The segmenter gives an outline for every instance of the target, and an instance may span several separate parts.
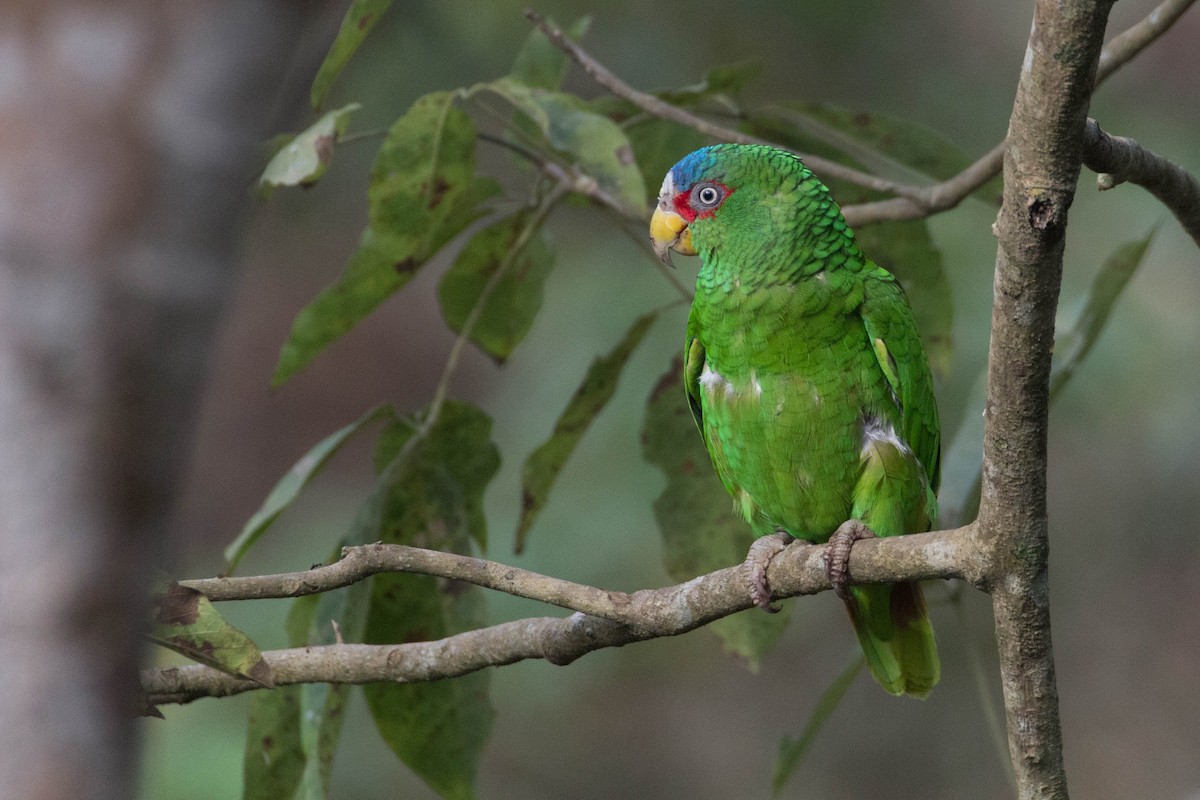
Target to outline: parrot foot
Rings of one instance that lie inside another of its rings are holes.
[[[848,585],[849,577],[849,557],[854,543],[859,540],[877,537],[874,532],[859,520],[852,519],[843,523],[831,536],[827,543],[825,562],[826,573],[836,595],[844,601],[849,602],[851,598]]]
[[[750,548],[743,566],[747,573],[750,597],[755,606],[769,613],[777,613],[782,609],[771,605],[771,592],[767,578],[766,571],[772,559],[795,539],[789,534],[779,529],[773,534],[761,537],[754,541]]]

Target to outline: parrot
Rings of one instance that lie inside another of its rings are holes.
[[[871,675],[890,694],[925,698],[941,677],[934,634],[919,583],[846,586],[849,552],[856,539],[928,531],[936,518],[940,463],[940,431],[932,378],[912,311],[897,278],[864,255],[828,189],[793,153],[767,145],[719,144],[698,149],[678,161],[665,176],[650,223],[651,245],[668,264],[671,252],[699,256],[700,266],[687,324],[683,374],[686,398],[717,475],[756,538],[780,537],[766,561],[794,539],[829,544],[825,562],[834,588],[845,603]],[[772,612],[765,563],[752,572],[750,592],[755,604]]]

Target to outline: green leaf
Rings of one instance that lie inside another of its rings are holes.
[[[569,64],[566,54],[552,44],[539,28],[535,28],[530,33],[516,57],[510,74],[511,78],[531,87],[552,90],[559,89]],[[584,15],[565,30],[570,39],[577,41],[585,35],[590,25],[590,17]],[[554,25],[553,18],[547,20]]]
[[[262,505],[245,524],[237,537],[226,547],[224,554],[226,562],[221,575],[230,575],[240,561],[266,530],[295,499],[300,492],[347,440],[369,423],[384,417],[394,417],[395,411],[389,406],[379,406],[367,412],[358,419],[326,437],[306,453],[273,487]]]
[[[311,186],[323,175],[332,159],[334,145],[344,136],[351,114],[360,108],[360,104],[354,103],[325,114],[306,130],[293,137],[279,148],[263,170],[258,183],[260,190],[268,196],[274,188],[282,186]]]
[[[368,193],[370,223],[343,275],[297,315],[272,379],[272,386],[278,387],[405,284],[444,245],[479,216],[478,204],[500,191],[494,181],[474,176],[474,127],[467,115],[453,106],[454,94],[442,92],[423,96],[390,128],[372,170]]]
[[[735,64],[714,66],[708,69],[699,83],[675,89],[656,92],[657,97],[676,106],[696,106],[706,101],[715,99],[720,101],[730,108],[738,108],[735,100],[737,95],[747,84],[762,72],[762,64],[754,62],[743,62]]]
[[[682,364],[678,358],[651,393],[642,432],[644,458],[664,471],[668,483],[654,504],[654,512],[663,540],[666,569],[673,579],[682,581],[743,562],[754,538],[747,524],[733,512],[733,502],[715,474],[685,398]],[[769,615],[753,609],[718,620],[708,627],[722,638],[725,648],[739,655],[754,669],[785,628],[790,605],[784,604],[782,613]]]
[[[484,413],[466,404],[447,402],[429,433],[404,459],[403,479],[395,483],[386,505],[382,541],[467,553],[472,539],[483,540],[482,494],[500,464],[498,454],[490,439],[491,422]],[[363,692],[382,737],[401,759],[444,798],[471,798],[480,755],[490,732],[494,712],[486,695],[491,673],[479,672],[450,680],[404,684],[371,684]],[[365,641],[375,643],[425,641],[438,639],[483,625],[482,591],[476,587],[420,575],[385,574],[374,577]],[[397,463],[413,433],[412,427],[397,423],[381,441],[377,455],[381,462]]]
[[[306,757],[301,740],[301,685],[279,687],[273,691],[252,693],[243,763],[243,800],[285,800],[293,797],[305,772]],[[317,605],[319,595],[309,595],[294,600],[287,619],[288,641],[290,648],[308,645],[307,636]]]
[[[151,599],[152,625],[148,639],[198,662],[235,676],[248,679],[268,688],[274,685],[271,671],[256,644],[241,631],[226,621],[203,594],[162,576],[156,580]]]
[[[659,315],[655,310],[636,319],[619,342],[608,354],[594,359],[581,383],[560,415],[549,438],[529,455],[522,470],[522,510],[516,534],[515,553],[523,550],[529,529],[546,502],[559,473],[594,419],[600,414],[615,393],[620,375],[630,357]]]
[[[1092,282],[1079,314],[1072,327],[1057,337],[1055,342],[1053,365],[1050,380],[1050,398],[1052,402],[1066,385],[1078,367],[1086,358],[1105,327],[1116,302],[1143,261],[1158,228],[1154,228],[1143,237],[1120,245],[1106,260]]]
[[[813,710],[805,727],[798,738],[785,737],[781,742],[773,783],[774,794],[778,796],[789,778],[802,763],[809,749],[831,714],[837,707],[865,663],[864,656],[856,653],[851,664],[837,676],[822,694]]]
[[[952,294],[939,250],[934,245],[925,219],[896,222],[886,222],[860,228],[856,232],[856,241],[867,256],[894,274],[905,291],[916,320],[931,369],[936,377],[943,378],[948,374],[953,354],[952,328],[953,318]],[[799,152],[809,152],[860,169],[862,164],[798,124],[796,116],[775,110],[751,114],[745,126],[747,131],[763,138],[778,142]],[[826,183],[837,202],[842,206],[879,199],[885,195],[850,183],[818,176]],[[841,120],[848,125],[853,125],[852,117]]]
[[[289,687],[297,690],[298,728],[295,733],[302,761],[296,796],[305,800],[323,800],[327,797],[333,762],[344,719],[344,708],[352,687],[344,684],[326,684],[320,683]],[[368,607],[370,581],[361,581],[353,585],[317,596],[297,598],[288,619],[289,642],[293,647],[330,645],[340,641],[353,642],[362,641]],[[351,532],[341,541],[329,560],[336,560],[343,546],[374,541],[379,529],[379,518],[371,498],[360,513]]]
[[[1141,264],[1156,232],[1156,227],[1144,237],[1120,245],[1106,260],[1094,278],[1074,324],[1056,337],[1049,387],[1051,406],[1056,401],[1076,371],[1083,363],[1108,322],[1114,305]],[[980,500],[982,451],[984,420],[982,413],[986,402],[986,369],[982,369],[976,381],[962,423],[951,443],[942,472],[944,476],[939,501],[943,509],[942,519],[944,525],[961,525],[975,517]]]
[[[472,91],[488,90],[500,95],[534,123],[552,148],[566,155],[586,174],[596,179],[600,187],[633,209],[644,209],[646,193],[642,176],[637,167],[632,148],[621,127],[606,117],[588,110],[579,99],[569,94],[530,87],[510,78],[502,78],[491,83],[478,85]]]
[[[365,39],[370,30],[391,4],[391,0],[353,0],[347,12],[331,47],[319,68],[314,80],[310,95],[310,101],[313,108],[318,108],[324,100],[332,83]]]
[[[707,138],[693,129],[663,119],[648,117],[627,127],[625,131],[633,148],[638,168],[646,179],[647,203],[656,200],[660,182],[679,159],[707,143]]]
[[[504,362],[528,333],[542,304],[544,283],[553,265],[553,254],[548,235],[540,229],[529,233],[526,229],[535,223],[536,211],[528,209],[499,221],[476,233],[463,249],[440,283],[438,295],[444,317],[453,330],[460,333],[485,288],[499,270],[504,272],[489,295],[470,333],[470,339],[498,362]]]
[[[299,736],[300,714],[299,708],[300,686],[285,686],[269,692],[256,692],[252,694],[248,721],[246,745],[243,762],[243,800],[285,800],[293,796],[303,774],[305,762]]]
[[[499,452],[490,441],[492,421],[485,413],[470,405],[450,400],[444,404],[433,428],[425,440],[420,443],[418,453],[410,458],[438,464],[449,473],[462,489],[464,511],[467,532],[482,550],[486,550],[487,540],[486,521],[483,512],[483,491],[500,466]],[[411,422],[399,421],[385,430],[377,444],[376,463],[379,470],[394,461],[415,430]],[[394,508],[387,513],[394,518],[397,512]]]

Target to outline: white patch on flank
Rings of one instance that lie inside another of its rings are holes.
[[[821,395],[818,390],[814,387],[812,390],[811,394],[814,406],[818,407],[823,404],[823,399]]]
[[[886,444],[892,446],[902,453],[909,453],[909,448],[897,435],[892,424],[874,417],[866,417],[863,422],[862,439],[861,443],[860,458],[865,459],[871,455],[872,448],[877,444]]]
[[[755,371],[751,371],[751,386],[755,396],[757,397],[761,397],[763,391],[763,387]]]
[[[699,384],[711,392],[722,386],[726,386],[726,392],[731,391],[731,384],[722,376],[710,367],[706,362],[699,378]]]

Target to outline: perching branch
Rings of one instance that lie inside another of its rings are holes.
[[[435,641],[389,645],[345,644],[264,652],[275,685],[320,682],[359,684],[380,681],[415,682],[453,677],[484,668],[538,657],[563,666],[593,650],[684,633],[751,606],[742,566],[729,567],[678,585],[628,594],[579,585],[490,561],[405,546],[376,544],[346,549],[340,562],[304,572],[268,576],[216,578],[181,582],[215,600],[283,598],[332,590],[382,572],[414,572],[458,580],[571,609],[578,612],[567,618],[534,618],[504,623]],[[982,583],[984,563],[972,543],[971,526],[965,528],[860,542],[851,553],[850,568],[853,583],[955,578]],[[207,696],[224,696],[263,687],[259,685],[199,664],[182,667],[147,669],[142,674],[143,687],[152,703],[181,703]],[[824,546],[789,546],[770,563],[769,576],[774,598],[813,594],[830,589],[823,562]]]
[[[1133,139],[1110,135],[1103,131],[1095,120],[1089,118],[1084,131],[1084,165],[1098,174],[1098,186],[1102,191],[1126,182],[1136,184],[1147,190],[1165,205],[1179,221],[1187,233],[1200,245],[1200,184],[1195,177],[1166,159],[1142,147]]]

